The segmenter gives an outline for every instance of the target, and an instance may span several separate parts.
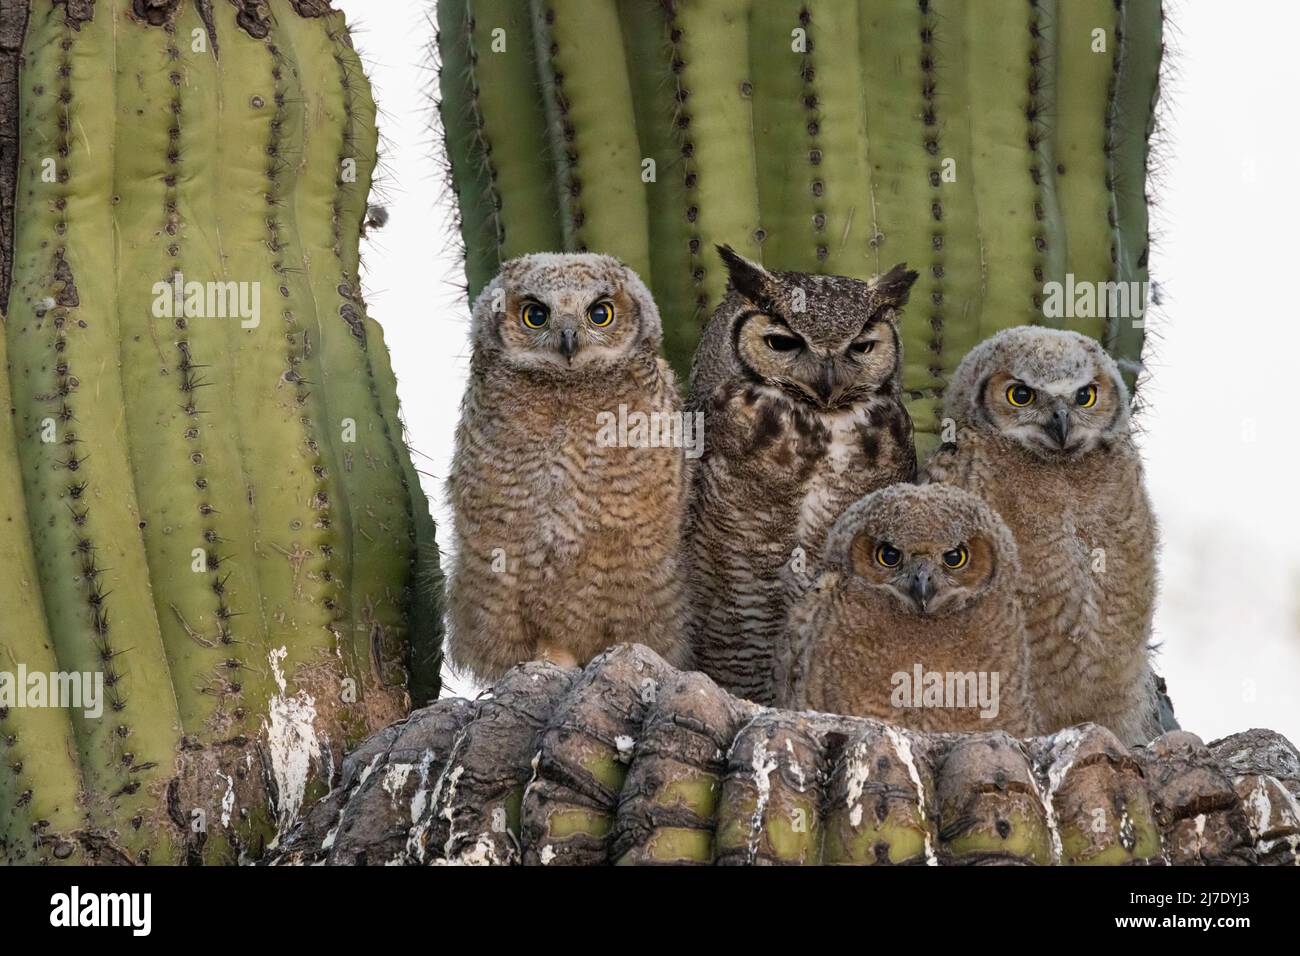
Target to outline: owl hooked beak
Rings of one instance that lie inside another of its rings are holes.
[[[931,569],[927,564],[922,563],[913,572],[909,584],[909,593],[921,614],[928,614],[928,605],[936,590]]]
[[[1061,449],[1066,449],[1070,428],[1070,419],[1069,410],[1063,400],[1058,399],[1055,403],[1051,413],[1051,417],[1049,421],[1043,424],[1043,428],[1053,439]]]
[[[561,354],[566,360],[571,361],[578,349],[577,334],[575,329],[569,328],[565,328],[560,331],[560,346],[559,350]]]
[[[823,404],[829,404],[836,391],[834,360],[827,358],[823,362],[814,387],[816,394],[821,400]]]

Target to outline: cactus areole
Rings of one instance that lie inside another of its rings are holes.
[[[358,245],[376,151],[375,106],[341,14],[317,0],[0,0],[0,315],[0,569],[0,862],[226,862],[258,856],[334,782],[344,746],[437,694],[440,633],[434,528],[403,438],[392,371],[379,327],[368,317],[359,291]]]
[[[723,295],[727,274],[713,252],[720,242],[771,268],[869,277],[904,261],[921,274],[903,318],[904,386],[921,445],[930,447],[942,432],[941,397],[949,375],[972,345],[1005,327],[1036,323],[1072,328],[1101,340],[1133,377],[1141,358],[1148,250],[1147,165],[1162,48],[1161,0],[531,0],[439,0],[441,114],[446,154],[459,204],[469,290],[475,295],[505,259],[537,250],[584,249],[618,255],[647,280],[661,308],[668,356],[685,373],[703,320]]]

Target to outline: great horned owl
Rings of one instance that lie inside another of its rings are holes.
[[[1046,732],[1089,720],[1106,726],[1128,744],[1145,742],[1160,732],[1155,686],[1147,651],[1156,590],[1156,525],[1144,486],[1142,464],[1130,434],[1129,393],[1114,362],[1096,341],[1074,332],[1024,326],[1003,331],[972,350],[958,367],[946,394],[946,414],[956,425],[955,442],[939,447],[921,479],[955,484],[984,497],[1008,524],[1016,538],[1022,566],[1022,594],[1033,666],[1032,683]]]
[[[694,475],[687,531],[694,647],[698,666],[727,690],[760,703],[770,703],[774,645],[780,637],[788,604],[811,579],[826,531],[844,507],[871,490],[915,476],[911,420],[900,398],[901,351],[896,315],[917,275],[900,264],[874,281],[766,270],[724,246],[718,249],[729,272],[729,292],[707,323],[692,369],[688,408],[704,414],[706,442]]]
[[[924,731],[983,731],[1001,729],[1021,737],[1034,734],[1037,724],[1028,687],[1028,660],[1023,617],[1016,590],[1019,573],[1015,543],[1004,522],[980,498],[949,485],[896,485],[872,493],[850,506],[831,528],[823,554],[823,573],[789,612],[789,658],[777,660],[778,705],[875,718]]]
[[[536,254],[508,261],[475,301],[472,320],[472,357],[449,483],[453,513],[453,559],[448,585],[449,653],[454,664],[489,682],[520,661],[539,658],[580,666],[613,643],[635,639],[679,667],[690,659],[683,629],[685,611],[680,541],[688,487],[680,401],[671,370],[659,356],[662,322],[648,289],[633,271],[612,257],[589,254]]]

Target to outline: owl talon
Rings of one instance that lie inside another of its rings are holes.
[[[578,660],[571,652],[562,648],[543,645],[538,648],[536,659],[549,662],[566,669],[581,669]]]

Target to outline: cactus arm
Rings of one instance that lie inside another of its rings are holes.
[[[355,133],[346,114],[350,104],[331,41],[314,21],[290,15],[275,18],[267,41],[274,49],[283,82],[287,83],[275,166],[282,171],[277,186],[283,191],[276,254],[282,265],[282,281],[292,280],[295,351],[294,372],[311,386],[321,416],[311,422],[310,440],[318,444],[321,461],[313,466],[317,479],[329,481],[330,559],[328,569],[331,599],[346,601],[333,621],[340,637],[338,648],[345,672],[358,680],[358,698],[364,695],[372,659],[357,636],[361,603],[357,594],[370,555],[359,552],[358,514],[338,441],[343,418],[370,409],[357,401],[365,363],[348,362],[335,331],[349,332],[351,285],[342,253],[336,253],[336,232],[342,228],[341,180],[348,175],[369,185],[369,171],[374,162],[374,144],[352,143]],[[363,208],[347,210],[348,225],[359,224],[365,212]],[[376,489],[375,504],[382,508],[388,501],[387,489]],[[360,417],[358,431],[370,424]],[[329,389],[314,387],[328,382]]]
[[[725,295],[727,276],[714,251],[715,244],[728,244],[747,257],[761,262],[759,199],[751,99],[745,91],[752,80],[749,58],[748,21],[752,0],[720,0],[714,3],[675,2],[667,4],[671,45],[671,67],[676,77],[676,93],[683,106],[678,121],[679,146],[685,161],[688,222],[693,226],[691,280],[701,312],[706,314]]]
[[[321,331],[325,358],[334,353],[331,346],[346,342],[349,358],[365,362],[355,379],[364,384],[371,415],[367,430],[374,451],[366,450],[367,470],[376,484],[387,489],[388,512],[372,515],[378,522],[391,524],[390,539],[387,562],[362,579],[370,592],[362,597],[368,607],[400,608],[404,612],[394,629],[380,644],[384,649],[382,670],[388,679],[398,677],[396,653],[405,653],[410,693],[417,702],[436,699],[440,690],[442,650],[442,580],[434,522],[405,440],[396,383],[381,327],[364,312],[353,231],[364,219],[377,145],[376,108],[358,56],[347,34],[342,14],[332,16],[330,36],[348,104],[345,140],[360,157],[369,157],[369,163],[357,162],[364,176],[338,187],[339,220],[349,230],[346,241],[336,232],[335,249],[341,250],[345,279],[352,294],[352,305],[362,310],[363,335],[342,335],[343,327],[336,323],[330,336]],[[364,517],[373,517],[365,505],[376,487],[368,482],[350,490],[352,500],[361,499]],[[405,621],[404,641],[395,642],[392,638]],[[385,475],[382,484],[372,472],[381,467]],[[367,648],[374,626],[366,627]],[[358,341],[363,345],[362,354],[356,351]],[[350,369],[346,381],[353,381]]]
[[[491,178],[490,167],[480,152],[479,117],[475,100],[477,89],[473,81],[469,53],[469,14],[467,0],[442,0],[436,5],[439,91],[438,111],[444,138],[443,145],[451,187],[456,196],[464,251],[468,298],[471,302],[496,272],[500,261],[499,251],[500,235],[496,209],[498,198]]]
[[[1163,52],[1163,15],[1160,0],[1123,0],[1120,7],[1119,61],[1113,109],[1112,184],[1115,195],[1117,242],[1114,279],[1121,282],[1148,283],[1149,221],[1146,182],[1149,159],[1149,139],[1154,129],[1156,96]],[[1145,323],[1130,316],[1114,317],[1109,333],[1113,352],[1130,360],[1125,372],[1131,389],[1137,382],[1134,367],[1141,359]]]
[[[91,826],[106,828],[114,821],[135,821],[104,843],[104,854],[143,860],[151,859],[157,837],[149,810],[157,802],[153,789],[167,772],[181,727],[148,585],[148,574],[131,471],[122,442],[122,382],[117,365],[121,337],[116,314],[115,247],[111,204],[102,200],[114,191],[114,11],[106,6],[94,19],[72,24],[59,6],[33,11],[25,46],[13,287],[6,331],[18,447],[31,528],[40,528],[34,550],[50,632],[61,670],[104,674],[104,714],[96,719],[72,710]],[[42,181],[53,159],[57,182]],[[58,441],[42,441],[53,421]]]
[[[64,838],[80,826],[82,817],[76,801],[82,782],[76,754],[76,740],[67,710],[53,707],[12,706],[0,699],[0,860],[16,863],[67,859],[73,861],[76,844]],[[0,669],[17,681],[20,665],[29,673],[49,674],[60,670],[46,622],[32,549],[12,418],[6,406],[0,415],[0,523],[6,529],[0,540],[0,622]],[[0,395],[9,395],[8,366],[4,336],[0,334]]]
[[[1113,274],[1112,256],[1115,236],[1109,225],[1115,215],[1109,186],[1113,174],[1105,146],[1115,63],[1119,55],[1114,30],[1118,18],[1113,0],[1086,0],[1082,3],[1067,2],[1058,6],[1057,76],[1070,75],[1071,83],[1058,82],[1057,117],[1054,122],[1055,178],[1062,184],[1059,194],[1069,252],[1069,267],[1077,282],[1104,282]],[[1046,323],[1100,337],[1106,333],[1106,323],[1099,319],[1047,318]],[[1104,30],[1105,53],[1093,52],[1094,30]],[[1107,222],[1107,229],[1096,229],[1097,222]]]
[[[344,55],[341,14],[335,23],[323,25],[297,16],[280,18],[271,38],[294,64],[305,108],[299,116],[303,145],[292,202],[297,226],[297,251],[289,250],[310,293],[310,306],[304,310],[304,341],[311,347],[301,366],[306,379],[330,384],[319,391],[322,420],[314,435],[325,457],[324,474],[333,481],[331,527],[338,535],[331,574],[346,612],[338,617],[344,673],[356,683],[341,694],[349,735],[368,725],[353,706],[400,714],[405,708],[403,662],[407,626],[401,594],[412,560],[411,524],[399,472],[380,419],[367,363],[363,321],[364,307],[355,270],[358,264],[351,239],[362,226],[376,153],[375,110],[359,62]],[[324,69],[304,67],[308,64],[326,64]]]
[[[384,608],[399,615],[385,634],[376,624],[377,614],[370,612],[366,646],[374,641],[381,649],[381,673],[386,683],[414,684],[409,689],[421,700],[437,697],[441,670],[428,664],[430,655],[441,664],[442,638],[441,602],[432,611],[425,593],[420,591],[419,578],[436,578],[440,573],[432,517],[403,436],[396,385],[380,325],[364,314],[360,274],[353,260],[346,279],[364,318],[364,355],[349,354],[365,363],[356,377],[364,384],[370,404],[369,437],[375,447],[370,456],[384,472],[382,482],[375,476],[351,495],[361,499],[364,515],[389,529],[390,542],[380,568],[365,577],[361,623],[369,619],[364,609]],[[343,26],[342,14],[337,14],[338,26],[331,35],[345,82],[351,137],[373,156],[376,149],[376,110],[360,61]],[[351,226],[363,218],[371,174],[368,168],[364,180],[342,187],[341,218]],[[388,510],[374,513],[364,504],[374,489],[383,487]],[[334,336],[355,350],[356,337],[342,337],[342,326],[334,325]],[[355,240],[340,245],[356,249]],[[433,559],[432,572],[424,563]]]
[[[619,0],[619,15],[628,59],[638,138],[644,158],[654,160],[654,177],[646,186],[651,273],[661,276],[690,276],[692,257],[692,225],[688,221],[684,162],[675,132],[678,109],[676,81],[667,63],[668,23],[660,4],[643,0]],[[689,368],[699,337],[698,306],[689,282],[662,283],[655,296],[664,322],[664,352],[675,368]]]
[[[226,322],[227,357],[235,391],[230,412],[241,421],[240,448],[247,509],[252,516],[253,534],[245,549],[250,553],[261,592],[261,607],[246,612],[260,614],[267,636],[258,662],[275,684],[263,719],[270,776],[275,781],[274,810],[280,829],[294,820],[300,807],[326,786],[318,775],[327,766],[318,729],[333,725],[341,704],[337,659],[346,640],[348,609],[341,600],[334,569],[349,560],[341,551],[333,505],[340,492],[330,473],[329,447],[322,444],[324,417],[311,338],[316,323],[310,291],[302,271],[294,198],[303,151],[303,104],[289,48],[270,22],[242,17],[233,6],[214,6],[218,35],[238,39],[223,44],[218,64],[220,162],[216,221],[224,267],[221,279],[258,284],[261,290],[262,319],[254,328]],[[261,197],[258,215],[245,215],[251,197]],[[337,736],[323,745],[340,747]],[[327,198],[317,212],[330,208]]]
[[[762,253],[766,260],[792,270],[818,272],[825,256],[818,258],[818,246],[824,247],[825,223],[813,185],[823,174],[814,162],[816,139],[807,129],[817,118],[813,69],[822,52],[816,45],[807,8],[800,12],[784,5],[756,3],[749,16],[748,52],[753,155],[756,171],[760,226],[763,232]],[[807,50],[795,50],[795,29],[804,34]],[[820,75],[816,77],[818,87],[829,79]]]
[[[556,183],[556,165],[547,146],[548,130],[541,109],[520,109],[537,98],[538,68],[531,13],[525,4],[508,0],[474,0],[470,5],[471,23],[469,55],[474,79],[480,145],[502,201],[499,213],[501,259],[508,259],[535,250],[565,248]],[[503,51],[492,49],[499,36],[506,43]],[[607,69],[615,68],[612,60],[601,60]],[[494,38],[494,30],[506,31]]]
[[[405,442],[395,377],[381,326],[367,316],[366,327],[370,372],[377,387],[384,422],[397,454],[414,524],[416,554],[413,575],[407,578],[411,611],[408,665],[411,698],[415,701],[435,700],[440,693],[443,652],[443,576],[434,520],[410,451]]]
[[[365,347],[383,342],[360,308],[356,245],[374,161],[374,109],[340,16],[315,3],[133,5],[123,0],[86,4],[24,3],[21,29],[13,30],[7,0],[0,51],[2,242],[6,283],[0,384],[9,412],[1,423],[0,558],[9,573],[0,588],[0,669],[103,675],[104,715],[85,714],[93,699],[69,708],[0,705],[0,853],[5,861],[216,862],[257,855],[331,779],[345,740],[406,712],[402,666],[416,553],[417,499],[430,549],[434,530],[401,440],[391,370]],[[327,412],[356,405],[367,465],[344,482]],[[353,613],[387,621],[377,668],[392,683],[372,693],[369,630],[353,645]],[[342,700],[340,678],[363,670],[361,700]],[[356,528],[384,527],[369,550],[357,544]],[[358,160],[361,176],[348,180],[339,173],[342,158]],[[346,659],[355,646],[366,654],[363,668]],[[168,279],[182,279],[180,311]]]
[[[641,153],[634,120],[631,90],[615,0],[569,0],[561,5],[550,0],[532,0],[538,66],[546,105],[551,150],[558,165],[557,185],[566,248],[577,250],[591,250],[617,256],[648,282],[652,281],[645,191],[641,179]],[[601,98],[569,93],[601,89]]]

